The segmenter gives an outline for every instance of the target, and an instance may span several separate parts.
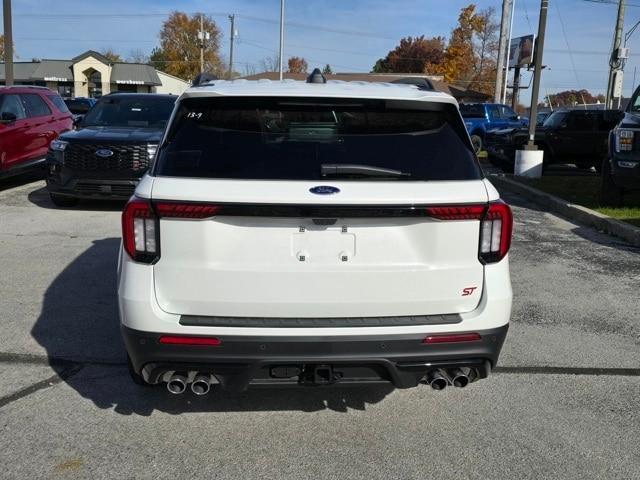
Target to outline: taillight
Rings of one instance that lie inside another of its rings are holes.
[[[183,203],[161,202],[154,202],[154,209],[159,217],[183,218],[196,219],[204,219],[215,215],[219,212],[220,207],[216,205]]]
[[[480,236],[480,259],[485,263],[493,263],[498,262],[504,258],[510,249],[513,223],[513,217],[510,207],[505,203],[501,201],[497,201],[489,204],[488,208],[481,221]]]
[[[157,219],[153,213],[149,200],[142,199],[134,196],[129,200],[124,209],[122,216],[122,232],[124,248],[126,252],[133,260],[144,263],[153,263],[159,256],[159,236]]]
[[[458,205],[425,207],[426,214],[430,217],[445,221],[468,220],[480,220],[479,258],[484,263],[494,263],[500,261],[508,253],[511,242],[513,219],[510,207],[501,200],[487,204],[475,205]]]

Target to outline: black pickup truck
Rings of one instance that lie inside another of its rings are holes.
[[[544,149],[544,166],[555,163],[573,163],[580,168],[588,169],[594,167],[600,171],[603,157],[606,157],[609,132],[615,127],[618,117],[616,112],[601,110],[562,110],[553,112],[535,132],[535,141],[539,148]],[[528,140],[528,131],[524,129],[505,129],[488,133],[486,139],[486,147],[490,160],[499,167],[512,172],[513,168],[516,150],[520,150]]]
[[[635,92],[625,112],[619,112],[617,118],[618,122],[614,129],[610,132],[608,140],[608,154],[604,157],[602,165],[602,179],[601,200],[603,204],[622,205],[625,192],[630,191],[640,191],[640,86]]]

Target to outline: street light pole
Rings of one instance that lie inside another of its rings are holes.
[[[205,37],[204,33],[204,29],[203,14],[200,14],[200,33],[199,37],[200,41],[200,73],[204,72],[204,37]]]
[[[537,42],[535,51],[533,88],[532,93],[529,126],[529,140],[525,150],[537,150],[534,140],[535,136],[537,109],[538,99],[541,81],[541,77],[544,45],[546,29],[548,6],[550,0],[541,0],[540,14],[539,21]]]
[[[12,86],[14,82],[13,55],[12,21],[11,10],[11,0],[3,0],[3,12],[4,34],[4,48],[5,76],[5,86]]]
[[[279,80],[282,81],[283,79],[283,74],[284,42],[284,18],[285,0],[280,1],[281,6],[280,11],[280,37],[279,60]]]

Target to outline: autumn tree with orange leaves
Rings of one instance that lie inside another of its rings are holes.
[[[389,52],[385,57],[378,60],[372,69],[372,73],[391,73],[395,72],[406,73],[429,73],[438,69],[444,58],[444,39],[440,37],[427,38],[423,35],[419,37],[407,37],[401,39],[399,45]]]
[[[197,36],[200,29],[201,14],[197,13],[190,16],[182,12],[174,11],[163,24],[160,34],[160,47],[153,50],[151,57],[151,63],[160,70],[172,75],[185,79],[194,79],[200,72],[200,41]],[[204,41],[204,71],[219,75],[223,74],[225,69],[220,58],[219,52],[221,33],[219,28],[210,16],[203,15],[203,30],[209,34],[209,39]]]
[[[308,70],[308,64],[305,59],[301,57],[293,56],[288,59],[288,70],[286,70],[290,73],[306,73]]]

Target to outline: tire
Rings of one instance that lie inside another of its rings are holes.
[[[77,205],[79,200],[73,197],[62,196],[54,193],[50,193],[50,198],[53,204],[59,207],[67,208],[72,207]]]
[[[130,358],[128,354],[127,356],[127,362],[128,370],[131,380],[137,385],[141,386],[150,387],[151,385],[144,380],[143,377],[134,371],[132,363]]]
[[[473,134],[470,138],[471,138],[471,142],[473,146],[475,153],[477,154],[482,151],[483,145],[483,138],[477,134]]]
[[[615,184],[612,177],[610,160],[606,158],[602,161],[601,174],[601,179],[600,202],[602,205],[617,206],[621,206],[623,202],[623,189]]]

